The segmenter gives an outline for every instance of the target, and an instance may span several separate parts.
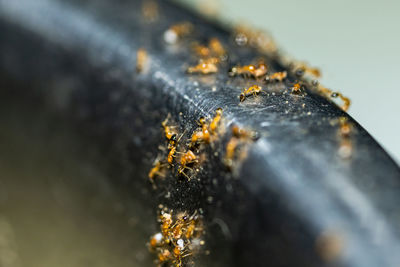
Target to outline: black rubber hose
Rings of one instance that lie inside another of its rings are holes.
[[[144,222],[147,237],[159,230],[157,218],[159,204],[174,210],[202,213],[205,231],[205,248],[210,254],[199,253],[195,264],[205,266],[392,266],[400,266],[400,244],[399,237],[400,172],[398,166],[365,130],[333,103],[305,84],[300,94],[292,93],[291,87],[297,78],[290,74],[283,88],[274,93],[270,91],[240,102],[238,97],[242,90],[256,82],[252,78],[229,77],[228,70],[236,64],[249,64],[262,56],[272,72],[285,69],[279,60],[270,55],[263,55],[254,49],[236,46],[230,32],[168,2],[159,3],[159,16],[156,22],[148,23],[142,13],[140,1],[120,1],[0,0],[0,68],[2,75],[32,88],[32,94],[38,95],[56,112],[63,112],[80,125],[80,131],[96,140],[113,163],[111,185],[131,191],[132,199],[154,214],[154,220]],[[191,133],[198,128],[199,117],[213,118],[217,108],[222,108],[224,133],[202,151],[203,162],[193,167],[200,171],[187,172],[191,180],[177,174],[178,161],[168,171],[167,178],[155,180],[156,190],[146,178],[156,156],[163,153],[158,147],[167,147],[160,124],[169,114],[184,135],[180,141],[181,147],[190,142]],[[189,44],[195,40],[206,43],[211,37],[217,37],[229,51],[229,60],[219,66],[218,74],[196,75],[186,73],[187,67],[197,63]],[[229,169],[226,165],[226,146],[232,136],[231,127],[235,124],[258,134],[258,138],[241,144],[248,149],[247,156],[236,160]],[[194,33],[176,45],[166,44],[163,34],[171,25],[187,20],[194,25]],[[140,73],[136,72],[136,53],[139,48],[145,48],[149,56],[148,69]],[[340,117],[346,118],[351,128],[351,137],[340,137]],[[347,142],[345,149],[352,149],[350,156],[339,151],[343,140]],[[145,246],[146,240],[137,240]]]

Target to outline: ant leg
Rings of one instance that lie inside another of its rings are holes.
[[[160,177],[164,178],[167,176],[165,174],[160,172],[156,172],[155,174]]]
[[[183,169],[178,170],[178,173],[183,175],[189,180],[192,178],[190,177],[185,173],[185,169],[189,169],[189,168],[185,166],[186,167],[181,168]]]

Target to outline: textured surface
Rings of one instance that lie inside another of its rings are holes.
[[[400,173],[398,167],[365,131],[354,122],[352,158],[344,160],[338,156],[338,125],[331,122],[344,114],[335,105],[308,90],[298,95],[291,94],[289,89],[280,88],[239,103],[238,96],[244,87],[256,83],[239,77],[230,79],[226,73],[233,64],[249,64],[260,56],[249,48],[235,48],[228,32],[172,5],[161,5],[159,22],[151,24],[144,23],[138,2],[111,3],[107,1],[11,1],[1,0],[0,5],[0,31],[1,71],[6,76],[38,89],[32,93],[41,97],[54,112],[60,112],[79,125],[78,132],[98,143],[109,162],[110,186],[131,190],[133,203],[146,203],[143,208],[154,213],[154,221],[143,221],[149,236],[157,230],[156,216],[158,203],[175,209],[191,211],[202,209],[206,225],[206,247],[212,253],[208,256],[200,256],[198,266],[321,266],[324,252],[315,248],[324,233],[340,241],[341,251],[334,261],[337,266],[397,266],[400,262],[399,254],[399,199]],[[206,151],[207,160],[190,182],[170,176],[154,191],[146,179],[147,174],[163,140],[160,124],[169,111],[185,133],[182,143],[196,127],[200,116],[211,117],[218,106],[224,110],[224,124],[228,130],[232,122],[258,132],[260,139],[251,146],[248,157],[231,173],[221,164],[229,132]],[[211,37],[218,37],[229,49],[230,61],[222,66],[219,74],[203,76],[185,74],[186,67],[197,63],[189,48],[190,38],[205,41]],[[162,39],[164,32],[171,24],[186,20],[192,21],[196,26],[194,35],[176,46],[167,46]],[[151,58],[149,70],[141,74],[135,73],[135,55],[138,47],[145,47]],[[266,62],[275,70],[281,70],[280,65],[267,57]],[[286,87],[294,81],[290,78]],[[147,240],[137,240],[144,244]]]

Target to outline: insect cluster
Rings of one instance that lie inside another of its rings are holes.
[[[187,68],[187,73],[192,74],[212,74],[218,72],[222,63],[227,62],[228,56],[227,51],[222,44],[217,38],[211,38],[207,45],[196,43],[192,44],[192,49],[194,53],[198,58],[198,64]],[[277,56],[278,52],[276,45],[271,36],[262,32],[248,27],[240,26],[235,29],[234,34],[235,43],[239,46],[248,46],[255,49],[265,54]],[[288,78],[288,71],[269,72],[269,67],[261,61],[257,64],[239,65],[231,67],[228,72],[229,77],[241,76],[245,78],[252,78],[265,83],[265,87],[275,83],[282,83]],[[310,88],[315,88],[315,79],[314,86],[306,79],[313,79],[321,77],[321,71],[317,68],[308,66],[305,62],[299,62],[292,60],[286,60],[282,57],[283,62],[292,75],[298,79],[289,89],[292,94],[299,94],[305,87],[307,83]],[[182,23],[171,26],[165,33],[165,36],[174,32],[174,43],[180,38],[186,36],[192,32],[194,26],[188,23]],[[331,99],[340,98],[343,103],[340,107],[346,112],[350,105],[350,100],[338,92],[334,92],[318,84],[315,90],[325,97]],[[247,96],[258,96],[265,88],[257,83],[243,89],[243,91],[239,96],[240,102],[243,102]],[[308,82],[298,80],[301,78]]]
[[[234,43],[240,47],[249,47],[261,53],[268,59],[276,59],[286,70],[273,72],[274,67],[267,65],[263,59],[241,65],[230,64],[230,55],[222,42],[216,38],[210,38],[200,41],[193,41],[193,34],[195,27],[191,22],[181,22],[171,26],[164,32],[163,39],[166,44],[175,47],[190,40],[188,48],[195,57],[196,63],[186,69],[186,74],[211,75],[225,70],[228,78],[233,79],[244,79],[245,85],[238,97],[239,103],[245,102],[248,98],[256,97],[272,88],[281,88],[294,95],[303,96],[306,88],[314,91],[329,99],[340,99],[342,103],[341,108],[346,112],[350,105],[350,100],[339,92],[335,92],[319,84],[315,79],[321,76],[320,70],[309,66],[305,63],[287,59],[280,54],[274,41],[269,35],[252,28],[240,26],[235,29],[233,34]],[[169,177],[173,179],[183,179],[182,181],[191,181],[202,168],[202,164],[207,158],[206,153],[208,148],[213,148],[213,144],[218,140],[223,130],[223,110],[219,107],[211,118],[200,117],[198,121],[198,127],[191,132],[182,131],[180,126],[168,115],[161,125],[166,144],[161,146],[161,150],[148,174],[149,180],[155,189],[159,181]],[[205,243],[200,238],[204,231],[201,221],[201,217],[195,212],[190,215],[186,212],[175,214],[173,210],[163,209],[159,215],[160,231],[151,237],[149,245],[150,249],[157,254],[157,263],[161,266],[167,265],[180,266]],[[246,158],[248,146],[259,138],[257,132],[234,125],[231,128],[231,136],[224,149],[223,162],[230,172],[236,164]],[[340,118],[338,134],[340,142],[338,153],[342,158],[349,158],[352,153],[351,139],[352,125],[344,118]],[[150,0],[143,8],[143,14],[148,21],[153,21],[159,16],[158,9]],[[136,72],[142,72],[148,59],[146,50],[140,49],[137,53]]]
[[[188,175],[191,175],[196,171],[192,168],[195,164],[199,164],[201,160],[201,154],[205,147],[213,142],[218,138],[220,122],[221,122],[223,112],[221,108],[218,108],[215,112],[215,116],[208,121],[203,117],[200,118],[198,123],[199,125],[198,129],[194,130],[190,138],[190,142],[188,143],[181,142],[184,132],[179,133],[179,126],[170,124],[170,115],[161,123],[166,141],[167,141],[167,154],[163,156],[158,156],[154,163],[152,168],[149,172],[148,177],[152,184],[155,184],[154,181],[157,176],[163,178],[166,176],[165,171],[166,169],[175,170],[177,175],[186,177],[189,181],[192,177]]]
[[[211,38],[207,46],[196,43],[193,44],[193,50],[195,54],[199,57],[197,65],[188,68],[187,71],[189,73],[207,74],[214,73],[218,72],[219,68],[218,69],[219,64],[227,59],[227,54],[225,49],[221,43],[217,38]]]
[[[192,255],[199,250],[204,244],[204,240],[200,239],[204,232],[202,224],[201,216],[195,212],[190,215],[186,212],[183,212],[176,214],[171,210],[165,208],[161,210],[159,217],[160,231],[151,237],[149,243],[149,247],[151,251],[157,254],[157,261],[158,266],[163,266],[166,264],[172,265],[176,267],[181,267],[185,258]]]
[[[257,132],[252,131],[241,128],[237,125],[233,125],[231,129],[232,135],[226,146],[224,162],[228,169],[232,169],[234,166],[234,162],[238,160],[240,161],[246,158],[247,154],[246,149],[246,145],[250,144],[258,139],[258,136]]]

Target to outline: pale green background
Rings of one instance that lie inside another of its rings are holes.
[[[400,163],[400,106],[399,102],[400,98],[400,1],[389,0],[371,1],[355,0],[351,1],[339,0],[335,1],[309,0],[304,1],[292,0],[273,1],[253,0],[242,1],[238,0],[203,1],[197,0],[180,0],[198,6],[216,6],[219,13],[219,17],[232,22],[245,22],[269,30],[283,49],[291,55],[301,60],[305,60],[311,64],[319,67],[323,74],[321,81],[326,86],[342,92],[351,98],[352,102],[349,113],[374,136],[377,141]]]

